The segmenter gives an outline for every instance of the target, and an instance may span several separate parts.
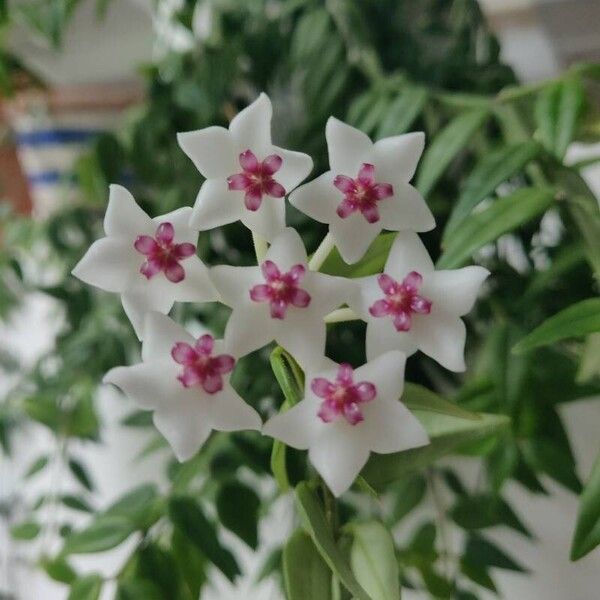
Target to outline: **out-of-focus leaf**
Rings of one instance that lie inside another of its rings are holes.
[[[425,152],[419,168],[416,186],[424,196],[428,195],[451,162],[465,146],[477,130],[482,127],[489,115],[488,110],[476,109],[463,113],[456,117],[439,132]]]
[[[171,548],[175,559],[180,570],[183,584],[187,589],[192,599],[199,598],[201,588],[206,579],[206,575],[205,571],[207,560],[194,544],[191,543],[179,530],[175,529],[171,539]]]
[[[360,584],[373,600],[400,600],[399,574],[398,563],[396,559],[393,540],[389,531],[380,523],[376,521],[352,524],[350,528],[353,538],[350,558],[352,570]]]
[[[113,548],[119,545],[124,541],[133,533],[135,529],[131,521],[123,517],[117,516],[105,516],[103,515],[94,520],[89,526],[84,529],[75,532],[69,535],[66,540],[63,549],[63,554],[78,554],[104,552]]]
[[[580,559],[589,553],[600,544],[600,454],[599,454],[593,467],[591,473],[581,496],[575,531],[571,548],[571,560],[575,561]]]
[[[93,492],[94,488],[94,485],[91,478],[86,469],[81,462],[75,459],[69,459],[68,464],[70,470],[80,484],[88,490]]]
[[[428,92],[425,87],[409,84],[402,88],[401,92],[390,104],[384,117],[381,122],[376,135],[378,139],[405,133],[419,115],[423,108],[428,98]]]
[[[115,600],[166,600],[159,588],[153,582],[143,579],[134,579],[131,580],[120,582],[117,589]]]
[[[102,590],[103,580],[101,576],[96,574],[90,574],[92,575],[87,575],[75,581],[75,582],[72,586],[67,600],[98,600],[99,597]]]
[[[471,533],[469,536],[464,554],[465,560],[472,565],[486,568],[493,567],[524,573],[528,570],[522,566],[510,557],[501,549],[493,543],[479,535]]]
[[[517,344],[514,348],[514,352],[518,353],[525,352],[537,347],[554,343],[566,338],[581,336],[593,333],[600,332],[600,298],[591,298],[572,305],[546,320]]]
[[[72,584],[77,578],[77,573],[65,559],[59,557],[52,559],[43,559],[40,564],[48,576],[52,579],[59,582],[67,584]]]
[[[72,494],[68,494],[62,496],[61,500],[64,505],[74,510],[85,512],[93,512],[93,508],[89,504],[84,498]]]
[[[31,540],[38,536],[41,530],[40,524],[32,521],[28,521],[12,526],[10,530],[11,535],[14,539],[23,540]]]
[[[112,504],[106,511],[106,515],[123,517],[126,518],[139,527],[149,526],[151,523],[151,519],[155,512],[156,503],[158,499],[158,492],[155,484],[144,484],[127,493]]]
[[[393,499],[393,503],[391,515],[392,522],[395,524],[399,521],[413,509],[420,504],[425,495],[427,487],[424,477],[417,475],[414,475],[403,478],[391,487],[391,491]]]
[[[578,384],[584,384],[600,377],[600,333],[595,333],[587,337],[582,353],[576,380]]]
[[[33,462],[25,474],[25,478],[29,478],[36,474],[45,468],[49,460],[48,456],[41,456]]]
[[[353,595],[358,600],[370,600],[369,596],[357,581],[340,549],[337,545],[330,530],[321,506],[315,494],[310,488],[306,482],[301,482],[296,488],[296,498],[298,509],[305,526],[321,556],[341,582]]]
[[[432,412],[451,416],[464,419],[479,420],[481,417],[477,414],[466,410],[442,397],[421,385],[406,382],[401,400],[410,410],[416,410],[424,412]]]
[[[548,188],[522,188],[511,194],[495,201],[483,211],[470,215],[456,228],[443,253],[437,264],[439,269],[450,269],[462,266],[481,247],[496,240],[502,235],[517,228],[540,215],[551,206],[554,198],[552,190]]]
[[[317,550],[310,536],[299,528],[290,537],[283,549],[283,573],[286,593],[286,597],[290,600],[332,600],[332,594],[331,571]]]
[[[221,524],[237,535],[252,548],[256,549],[258,542],[258,521],[260,505],[260,500],[254,490],[239,482],[228,482],[221,487],[216,499],[216,506]]]

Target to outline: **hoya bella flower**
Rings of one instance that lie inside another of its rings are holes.
[[[371,451],[379,453],[392,453],[426,445],[429,437],[419,422],[399,400],[403,391],[405,355],[398,351],[390,351],[354,370],[347,364],[340,365],[325,359],[316,371],[306,370],[305,398],[292,408],[271,418],[263,427],[263,433],[280,440],[291,447],[309,450],[309,459],[335,495],[339,496],[349,488],[365,464]]]
[[[274,146],[271,140],[271,128],[272,106],[268,97],[264,94],[234,117],[228,129],[216,126],[179,134],[178,139],[180,145],[206,179],[199,191],[190,222],[191,226],[199,230],[207,230],[240,220],[251,230],[270,241],[285,228],[285,208],[284,197],[308,176],[312,168],[312,160],[308,155]]]
[[[211,269],[211,277],[224,303],[233,308],[225,333],[226,346],[240,356],[255,350],[274,340],[300,360],[309,364],[324,353],[326,330],[324,317],[335,308],[346,302],[353,289],[347,280],[309,271],[307,267],[307,255],[301,239],[295,230],[289,228],[274,239],[261,265],[256,267],[244,267],[220,266]]]
[[[114,368],[105,375],[104,382],[116,385],[140,408],[154,411],[153,418],[155,426],[167,440],[180,461],[186,460],[195,454],[206,440],[213,429],[220,431],[259,430],[261,426],[261,419],[254,409],[244,402],[229,383],[229,375],[234,366],[235,359],[223,350],[223,342],[207,334],[196,339],[167,316],[154,312],[146,315],[142,354],[142,363],[133,366]]]
[[[330,170],[294,191],[289,197],[291,204],[314,219],[329,224],[329,230],[342,257],[348,263],[354,263],[361,259],[378,234],[384,229],[396,231],[408,230],[417,231],[428,231],[435,226],[434,218],[421,195],[409,182],[413,176],[424,146],[424,133],[413,133],[386,138],[373,143],[366,134],[332,117],[327,121],[326,134],[329,156]]]
[[[79,263],[73,268],[73,274],[84,282],[110,292],[120,293],[124,308],[137,334],[141,339],[144,315],[151,310],[167,314],[175,302],[204,302],[218,300],[218,295],[209,277],[207,268],[196,255],[197,233],[188,226],[191,208],[186,207],[152,219],[137,205],[132,195],[123,187],[112,184],[104,223],[105,237],[93,243]]]
[[[470,311],[475,301],[481,285],[489,274],[488,270],[479,266],[471,266],[455,270],[435,271],[433,263],[424,245],[416,234],[411,232],[401,232],[394,241],[383,274],[359,280],[360,294],[355,309],[367,323],[366,340],[367,358],[373,358],[391,350],[400,350],[410,355],[419,350],[430,356],[443,366],[453,371],[465,370],[464,355],[466,329],[461,317]]]

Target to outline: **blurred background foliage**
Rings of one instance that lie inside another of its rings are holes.
[[[405,587],[425,590],[431,597],[476,600],[481,589],[496,590],[490,567],[522,571],[519,560],[487,539],[485,529],[502,524],[530,537],[526,522],[503,498],[503,484],[512,479],[536,494],[547,494],[540,475],[550,477],[577,495],[583,492],[570,443],[558,410],[561,404],[600,393],[599,311],[597,303],[517,354],[512,349],[528,333],[554,315],[596,295],[600,270],[600,222],[597,202],[574,166],[564,166],[565,151],[572,141],[599,141],[600,72],[597,65],[576,65],[557,80],[520,87],[512,70],[500,61],[499,46],[474,0],[287,0],[187,0],[172,18],[189,29],[202,6],[211,24],[189,52],[168,52],[144,69],[147,96],[118,133],[101,135],[76,167],[86,202],[68,207],[42,223],[1,210],[0,314],[7,319],[29,292],[43,292],[58,300],[66,319],[52,350],[20,378],[0,405],[0,439],[4,453],[11,454],[11,440],[31,419],[49,428],[57,438],[56,456],[40,456],[24,476],[26,481],[58,461],[80,481],[80,493],[66,496],[56,492],[41,497],[12,528],[16,539],[34,539],[50,526],[58,528],[65,541],[59,552],[39,556],[39,566],[53,578],[71,586],[71,599],[96,599],[104,583],[100,575],[77,576],[68,555],[113,549],[137,530],[141,540],[118,576],[118,598],[197,599],[211,562],[232,580],[240,566],[215,534],[218,521],[252,547],[257,545],[257,522],[276,495],[240,482],[237,473],[246,467],[262,478],[272,477],[272,441],[255,434],[215,435],[195,459],[167,467],[172,488],[164,494],[151,484],[136,489],[106,510],[95,509],[93,465],[84,465],[72,450],[73,439],[97,443],[103,435],[95,400],[103,374],[113,366],[136,362],[140,347],[116,297],[90,289],[68,274],[100,231],[108,184],[131,172],[133,193],[152,216],[192,203],[202,179],[176,143],[176,133],[227,122],[263,89],[273,98],[275,143],[312,154],[316,175],[326,168],[325,121],[333,114],[377,138],[424,129],[428,143],[415,181],[436,215],[438,228],[422,237],[441,267],[454,269],[472,260],[493,272],[482,297],[468,318],[467,374],[450,374],[421,354],[408,360],[407,379],[466,410],[508,416],[509,426],[477,429],[411,464],[373,458],[356,488],[369,505],[350,494],[339,502],[336,522],[315,525],[330,499],[302,483],[297,498],[310,537],[298,529],[283,551],[273,552],[259,577],[279,576],[289,598],[308,598],[293,564],[306,565],[323,598],[357,597],[352,576],[368,591],[370,575],[362,573],[358,542],[378,540],[368,545],[386,565],[391,547],[394,565],[388,568]],[[0,3],[4,29],[25,22],[59,48],[63,31],[79,2],[75,0]],[[242,360],[235,374],[235,386],[265,417],[284,400],[264,350]],[[200,235],[199,254],[208,264],[251,264],[255,259],[249,231],[238,223]],[[441,485],[452,492],[453,501],[406,539],[390,541],[388,532],[421,503],[428,492],[438,497]],[[577,559],[600,541],[598,481],[585,494],[572,556]],[[328,354],[357,364],[364,360],[362,324],[332,325],[328,338]],[[392,237],[383,233],[362,262],[349,268],[334,252],[323,268],[329,272],[361,277],[382,267]],[[432,461],[452,451],[479,457],[481,472],[476,488],[466,488],[455,471]],[[69,521],[48,525],[37,514],[49,502],[92,513],[88,527],[74,531]],[[182,321],[198,319],[221,334],[228,314],[221,306],[176,308]],[[288,207],[289,222],[299,229],[310,251],[323,239],[324,228]],[[278,475],[294,484],[309,478],[304,453],[288,451]],[[291,361],[278,350],[273,365],[287,395],[296,393]],[[456,556],[446,545],[447,527],[466,530],[464,550]],[[10,74],[21,66],[4,50],[2,64],[5,93],[10,94]],[[129,427],[152,427],[148,413],[134,412],[123,421]],[[14,357],[1,353],[2,369],[15,372],[20,368]],[[423,388],[413,388],[417,408],[422,407]],[[146,448],[148,454],[162,447],[159,437]],[[389,591],[372,598],[394,598],[393,583]],[[98,2],[99,19],[108,2]]]

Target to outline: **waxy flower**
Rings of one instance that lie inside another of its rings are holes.
[[[274,239],[260,267],[244,267],[220,266],[211,269],[211,277],[224,303],[233,308],[225,333],[226,346],[239,356],[244,355],[275,340],[301,361],[308,364],[324,353],[326,328],[323,318],[331,311],[345,302],[352,293],[351,283],[344,279],[309,271],[307,267],[307,255],[301,239],[295,230],[289,228]]]
[[[250,105],[235,116],[227,129],[216,126],[179,134],[178,139],[180,145],[206,179],[199,191],[190,222],[191,226],[199,230],[207,230],[240,220],[251,230],[270,241],[285,228],[285,196],[307,177],[312,168],[312,160],[308,155],[274,146],[271,140],[271,128],[272,106],[268,97],[263,93]]]
[[[306,370],[305,398],[292,408],[271,418],[263,427],[263,433],[280,440],[291,447],[309,450],[309,459],[335,495],[339,496],[349,488],[365,464],[371,451],[379,453],[392,453],[426,445],[429,438],[419,422],[399,400],[403,391],[405,355],[397,350],[382,355],[354,370],[347,364],[338,365],[326,358],[316,371]]]
[[[332,117],[327,121],[326,134],[329,156],[330,170],[294,191],[289,199],[294,206],[314,219],[329,224],[329,231],[343,259],[348,263],[354,263],[361,259],[378,234],[384,229],[396,231],[410,230],[422,232],[432,229],[435,225],[433,216],[419,192],[409,182],[413,176],[424,146],[424,133],[413,133],[386,138],[373,143],[366,134]]]
[[[206,440],[213,429],[219,431],[260,430],[261,420],[256,411],[243,401],[229,383],[229,375],[234,366],[235,359],[223,350],[223,342],[207,334],[195,339],[183,328],[164,315],[154,312],[146,315],[142,352],[143,362],[134,366],[114,368],[105,375],[104,382],[116,385],[140,408],[154,411],[153,418],[156,427],[168,441],[178,459],[184,461],[194,455]]]
[[[104,223],[105,237],[95,241],[73,270],[73,274],[84,282],[110,292],[120,293],[124,308],[137,334],[141,339],[144,317],[150,310],[168,314],[175,301],[188,302],[205,302],[217,300],[218,295],[208,276],[208,269],[196,255],[196,243],[198,234],[188,226],[191,208],[186,207],[152,219],[137,205],[132,195],[123,187],[112,184]]]
[[[419,350],[430,356],[443,366],[453,371],[465,370],[464,351],[466,332],[465,325],[460,317],[470,311],[475,301],[481,285],[490,273],[484,267],[471,266],[455,270],[435,271],[433,263],[426,249],[417,235],[411,232],[403,232],[398,234],[391,249],[383,274],[360,279],[360,295],[356,310],[367,323],[366,342],[367,358],[373,358],[391,350],[400,350],[408,356]]]

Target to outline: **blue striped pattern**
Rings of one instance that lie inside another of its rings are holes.
[[[32,147],[56,144],[81,143],[87,142],[102,133],[102,130],[86,129],[51,129],[47,130],[42,130],[26,132],[21,132],[16,134],[16,140],[19,145]]]

